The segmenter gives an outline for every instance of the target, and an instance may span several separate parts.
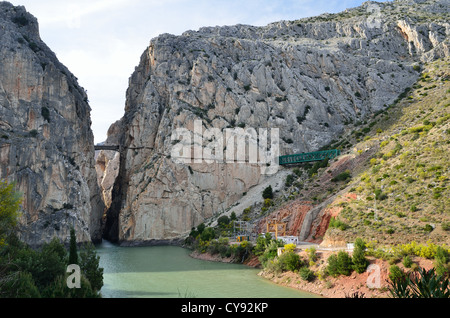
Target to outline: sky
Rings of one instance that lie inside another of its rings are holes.
[[[150,40],[163,33],[179,35],[188,30],[196,30],[204,26],[217,26],[243,24],[262,26],[281,20],[294,20],[326,13],[336,13],[362,4],[365,0],[76,0],[7,0],[14,5],[22,5],[38,19],[41,38],[57,56],[60,61],[77,77],[79,83],[87,92],[91,109],[92,128],[96,144],[105,140],[109,126],[123,116],[125,104],[125,97],[129,78],[140,61],[140,57],[149,44]]]

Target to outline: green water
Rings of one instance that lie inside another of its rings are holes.
[[[97,249],[97,253],[100,257],[100,266],[104,268],[104,285],[101,291],[103,298],[255,298],[308,298],[316,296],[292,288],[282,287],[256,275],[259,270],[242,265],[203,261],[189,257],[190,251],[179,247],[171,246],[143,247],[120,247],[104,241]]]

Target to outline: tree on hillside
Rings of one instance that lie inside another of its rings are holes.
[[[355,241],[355,247],[353,251],[352,260],[353,264],[353,268],[356,272],[360,274],[364,272],[367,268],[369,262],[368,261],[365,256],[365,251],[366,247],[365,243],[361,238],[357,238]]]
[[[85,243],[83,247],[80,252],[80,267],[82,274],[86,277],[90,284],[93,290],[93,291],[99,292],[103,284],[103,269],[99,265],[100,257],[96,253],[95,246],[91,243]]]
[[[77,246],[75,233],[75,229],[72,227],[70,231],[70,244],[69,255],[69,259],[68,263],[71,264],[78,264],[78,259]]]
[[[12,232],[17,223],[18,218],[20,205],[22,201],[21,194],[14,190],[14,184],[9,184],[5,181],[0,181],[0,247],[5,245],[5,239],[8,234]]]
[[[265,199],[273,199],[273,190],[270,184],[269,186],[265,188],[262,194],[262,197]]]

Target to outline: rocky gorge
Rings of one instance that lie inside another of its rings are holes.
[[[55,55],[40,38],[37,19],[20,6],[16,7],[7,2],[0,2],[0,9],[0,145],[0,178],[15,182],[17,190],[23,194],[22,211],[19,224],[19,237],[33,247],[49,241],[55,236],[68,242],[70,227],[75,228],[78,242],[101,241],[103,204],[95,170],[94,149],[94,141],[91,129],[90,108],[85,90],[78,85],[76,77],[63,65],[59,62]]]
[[[215,148],[219,140],[208,134],[206,141],[194,137],[213,130],[240,129],[249,136],[249,144],[260,141],[251,131],[262,129],[279,129],[279,151],[280,155],[314,151],[329,144],[338,136],[351,130],[354,123],[363,121],[386,108],[419,78],[421,64],[449,55],[448,1],[403,1],[382,3],[368,2],[338,14],[330,14],[294,21],[281,21],[262,27],[240,25],[202,28],[197,31],[187,31],[179,36],[163,34],[151,40],[129,82],[124,117],[111,126],[106,144],[121,146],[120,167],[112,192],[112,202],[106,216],[105,238],[125,244],[148,244],[182,239],[195,225],[231,212],[230,208],[250,190],[271,178],[247,158],[245,162],[227,161],[197,161],[196,152],[202,154],[214,147],[213,159],[225,157],[226,148]],[[184,129],[192,136],[188,143],[188,160],[181,163],[174,158],[174,148],[184,143],[174,134],[178,129]],[[202,129],[195,129],[195,121],[201,121]]]
[[[276,153],[282,155],[313,151],[326,147],[340,135],[351,132],[355,123],[363,121],[386,108],[418,80],[422,64],[449,56],[449,2],[444,0],[397,0],[380,3],[370,1],[337,14],[328,14],[292,21],[278,21],[263,27],[244,25],[206,27],[179,35],[163,34],[151,40],[129,80],[123,117],[111,125],[104,145],[117,147],[117,152],[105,151],[95,152],[87,94],[70,72],[40,38],[37,20],[22,7],[16,7],[6,2],[0,3],[0,46],[2,61],[0,65],[0,177],[16,183],[24,198],[20,223],[21,237],[30,245],[39,245],[55,236],[68,241],[70,228],[75,227],[78,242],[106,239],[126,245],[176,243],[184,239],[193,227],[234,211],[239,216],[243,211],[232,207],[246,196],[246,204],[251,204],[249,193],[265,184],[277,184],[288,172],[274,162],[252,162],[248,152],[241,161],[235,155],[238,150],[219,134],[230,130],[246,135],[248,151],[255,143],[260,154],[273,150],[274,140],[265,143],[261,130],[277,130]],[[290,216],[291,227],[302,231],[305,239],[312,238],[308,227],[323,233],[324,222],[304,217],[304,211],[312,210],[317,219],[323,214],[308,201],[293,206],[301,217]],[[187,146],[184,161],[176,160],[180,145]],[[180,140],[179,129],[193,138]],[[198,160],[198,153],[206,160]]]

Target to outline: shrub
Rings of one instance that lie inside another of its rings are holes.
[[[313,271],[307,267],[301,267],[299,271],[300,277],[304,280],[310,282],[314,280],[315,276]]]
[[[50,112],[48,108],[44,106],[44,107],[41,108],[41,114],[46,121],[50,123]]]
[[[310,262],[316,262],[317,259],[316,250],[314,247],[309,248],[311,249],[307,249],[308,255]]]
[[[449,286],[450,284],[449,279],[437,274],[434,268],[427,270],[420,267],[418,270],[408,275],[404,274],[400,278],[396,279],[389,283],[390,284],[389,291],[394,298],[450,298],[450,290]]]
[[[271,239],[269,243],[265,243],[267,244],[265,249],[263,253],[259,256],[259,260],[263,266],[264,267],[266,267],[269,261],[274,259],[277,256],[278,248],[284,246],[279,241],[273,240]]]
[[[435,261],[435,266],[437,274],[443,276],[449,276],[450,271],[449,263],[448,265],[449,259],[449,251],[439,246],[436,250]]]
[[[293,174],[291,174],[286,177],[285,185],[286,187],[290,187],[294,181],[295,179]]]
[[[220,217],[219,217],[217,221],[219,226],[220,227],[225,228],[228,224],[229,226],[230,220],[230,218],[228,216],[224,215]]]
[[[292,243],[290,243],[285,245],[284,246],[284,251],[287,252],[294,252],[294,251],[296,247],[296,245]]]
[[[302,263],[299,255],[298,254],[291,251],[287,251],[289,252],[285,252],[278,257],[278,261],[280,266],[283,271],[295,271],[299,269],[302,265]]]
[[[264,207],[268,208],[272,206],[273,204],[272,199],[268,198],[266,199],[264,199]]]
[[[351,178],[351,174],[349,170],[347,170],[343,172],[331,179],[332,182],[346,181],[346,180]]]
[[[273,199],[273,191],[271,185],[269,185],[269,186],[265,188],[262,194],[262,197],[265,199]]]
[[[29,20],[22,14],[21,16],[17,16],[12,19],[12,21],[20,27],[25,26],[29,24]]]
[[[340,220],[335,218],[336,217],[331,217],[329,224],[329,227],[332,228],[337,228],[343,231],[345,231],[348,227],[348,225],[344,223],[344,222]]]
[[[352,260],[348,253],[344,251],[339,251],[337,256],[338,264],[338,272],[342,275],[346,275],[346,276],[350,275],[350,274],[352,270]]]
[[[263,237],[263,235],[259,235],[256,240],[256,244],[254,248],[253,252],[256,256],[260,256],[264,253],[266,249],[269,245],[272,240],[271,238],[271,234],[270,233],[266,233]]]
[[[346,276],[350,275],[350,274],[352,270],[352,260],[348,253],[344,251],[339,251],[337,255],[335,254],[330,255],[327,261],[327,273],[331,276],[336,277],[340,275],[346,275]]]
[[[381,189],[376,189],[374,192],[376,200],[380,200],[381,201],[387,199],[387,195],[383,193]]]
[[[426,232],[428,232],[428,233],[433,231],[433,227],[429,224],[427,224],[425,225],[423,230]]]
[[[449,231],[450,229],[450,222],[443,222],[441,225],[442,230],[447,231]]]
[[[411,259],[407,254],[405,257],[404,255],[403,261],[404,262],[402,262],[405,267],[407,268],[411,268],[411,267],[413,263]]]
[[[328,166],[329,160],[329,158],[327,158],[321,161],[316,162],[308,171],[308,175],[311,176],[316,173],[317,173],[320,168],[324,168]]]
[[[396,282],[402,280],[406,278],[406,275],[401,268],[396,265],[391,265],[389,269],[389,278],[391,281],[392,282]]]
[[[209,227],[208,227],[204,229],[200,235],[201,240],[205,241],[209,241],[215,238],[215,232],[213,228]]]

